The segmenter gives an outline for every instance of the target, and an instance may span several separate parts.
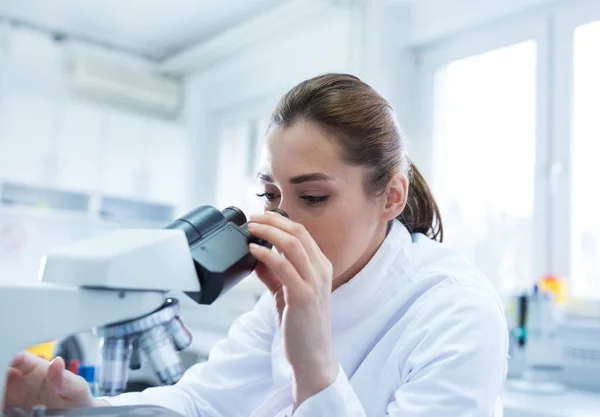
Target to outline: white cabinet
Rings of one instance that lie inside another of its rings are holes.
[[[158,202],[181,207],[187,204],[187,189],[189,182],[190,152],[187,130],[180,124],[120,110],[95,106],[91,103],[67,98],[63,100],[28,91],[8,92],[0,95],[0,180],[92,193],[99,192],[105,195]]]
[[[142,168],[145,163],[145,135],[146,130],[145,121],[141,116],[113,111],[109,111],[104,142],[103,158],[101,170],[101,191],[106,194],[125,197],[144,198],[147,191],[147,179]]]
[[[179,124],[157,120],[152,120],[148,122],[147,136],[144,142],[147,155],[144,168],[148,181],[148,198],[154,201],[166,202],[180,206],[187,203],[187,188],[190,172],[189,168],[190,153],[186,130]]]
[[[45,185],[55,185],[57,164],[52,147],[56,136],[55,126],[57,106],[55,101],[49,98],[29,92],[7,92],[1,97],[0,104],[0,178],[12,181]]]
[[[110,113],[108,117],[106,137],[104,141],[104,161],[102,165],[102,192],[112,195],[130,197],[180,206],[186,204],[189,162],[189,144],[185,129],[177,123],[137,115],[120,113]]]
[[[100,184],[101,154],[103,135],[106,129],[107,119],[106,112],[99,108],[86,103],[72,101],[64,104],[60,110],[58,137],[58,182],[63,189],[91,192],[98,191]]]

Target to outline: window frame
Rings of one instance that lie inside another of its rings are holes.
[[[550,273],[571,280],[572,252],[571,197],[571,153],[573,141],[573,115],[574,33],[579,26],[600,21],[600,3],[595,0],[565,0],[538,7],[500,20],[483,28],[472,29],[437,43],[414,48],[417,65],[416,87],[413,93],[413,101],[417,110],[416,160],[422,167],[425,177],[432,178],[435,96],[434,76],[437,68],[452,61],[530,39],[537,42],[536,121],[536,156],[533,237],[534,245],[533,274],[532,281]]]
[[[554,134],[552,141],[553,168],[550,181],[553,191],[551,195],[552,200],[550,204],[553,214],[553,223],[551,240],[553,259],[551,267],[559,275],[571,278],[572,270],[572,192],[571,184],[572,178],[571,162],[573,139],[574,52],[574,42],[575,30],[580,26],[595,22],[600,22],[600,3],[591,1],[578,4],[578,7],[564,7],[557,11],[551,16],[554,32],[554,54],[552,54],[552,65],[554,69],[551,88],[554,93],[552,104],[552,114],[558,116],[553,118],[552,130]]]
[[[532,229],[534,246],[533,251],[532,269],[534,276],[531,281],[548,273],[551,258],[549,239],[550,212],[548,202],[548,194],[549,188],[547,184],[550,156],[549,142],[543,139],[548,136],[550,127],[548,123],[548,109],[538,104],[548,102],[548,87],[550,78],[549,57],[549,28],[545,18],[525,15],[460,34],[438,43],[415,49],[417,65],[417,90],[414,100],[417,104],[418,126],[417,140],[419,145],[416,151],[418,158],[414,158],[427,179],[433,182],[434,140],[435,94],[435,77],[437,69],[453,61],[530,40],[536,41],[537,62],[536,67],[536,119],[535,150],[536,161],[534,176],[534,205]]]
[[[259,150],[260,149],[250,149],[253,143],[258,148],[262,145],[262,138],[265,132],[261,132],[261,128],[264,126],[263,122],[268,119],[276,104],[280,96],[273,94],[268,94],[247,102],[240,103],[224,109],[212,112],[211,120],[214,122],[214,134],[217,141],[220,137],[222,128],[226,126],[238,126],[246,129],[246,137],[244,145],[244,153],[253,152],[253,156],[249,158],[248,164],[254,164],[254,167],[246,165],[243,170],[243,177],[239,179],[249,196],[260,192],[262,188],[257,180],[255,171],[258,166]],[[222,151],[227,145],[219,142],[218,151],[215,157],[220,161]],[[215,201],[221,201],[220,187],[216,187]],[[220,165],[217,169],[221,170]],[[245,213],[248,214],[257,214],[255,213]],[[231,140],[235,140],[232,136]]]

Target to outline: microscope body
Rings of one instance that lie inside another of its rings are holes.
[[[0,332],[3,342],[0,346],[0,393],[5,391],[5,377],[12,358],[22,349],[41,342],[92,329],[103,338],[102,362],[100,366],[99,384],[103,395],[116,395],[124,389],[128,368],[140,366],[135,349],[141,349],[151,360],[163,383],[174,383],[183,374],[183,368],[161,374],[160,367],[171,369],[179,361],[175,351],[185,348],[191,341],[191,336],[178,317],[177,300],[168,299],[166,293],[179,289],[199,303],[210,304],[254,270],[257,262],[249,253],[249,243],[254,242],[270,247],[269,243],[254,238],[247,231],[245,215],[237,208],[228,208],[221,212],[211,206],[202,206],[162,229],[122,229],[71,244],[52,251],[42,262],[39,284],[0,284],[4,300],[0,307]],[[26,313],[21,313],[23,306],[27,306]]]
[[[208,206],[201,206],[183,217],[170,224],[167,228],[183,230],[187,238],[192,258],[201,287],[200,292],[186,291],[187,295],[200,304],[211,304],[221,295],[225,293],[253,271],[257,263],[256,259],[249,253],[249,243],[257,243],[271,248],[270,244],[254,237],[248,232],[246,218],[242,211],[234,207],[230,207],[220,212],[212,207]],[[287,213],[276,209],[275,211],[287,217]]]

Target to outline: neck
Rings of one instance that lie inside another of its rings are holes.
[[[332,281],[332,291],[334,291],[341,286],[348,282],[365,267],[377,251],[383,242],[388,232],[391,224],[385,223],[376,229],[371,240],[363,253],[353,265]]]

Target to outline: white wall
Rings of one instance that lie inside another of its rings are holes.
[[[188,170],[189,180],[189,196],[190,207],[215,204],[216,194],[218,150],[218,142],[214,133],[215,126],[211,118],[209,100],[206,94],[206,83],[201,75],[193,75],[186,78],[185,89],[186,96],[184,114],[190,145],[190,165]]]
[[[185,128],[180,122],[163,120],[151,115],[75,97],[68,89],[67,67],[72,57],[82,54],[100,57],[131,67],[148,68],[149,64],[138,59],[78,43],[59,43],[44,33],[22,28],[3,29],[3,39],[0,43],[0,149],[0,179],[77,191],[97,192],[129,198],[168,203],[181,207],[187,206],[187,162],[189,142]]]
[[[327,72],[348,72],[359,76],[372,85],[389,100],[396,109],[406,130],[410,131],[410,120],[413,111],[410,97],[412,85],[411,80],[414,64],[411,53],[407,50],[399,50],[390,38],[406,36],[407,27],[402,13],[389,13],[385,8],[373,7],[368,10],[369,16],[366,20],[360,7],[337,6],[322,10],[316,15],[290,25],[284,33],[273,34],[269,39],[257,43],[204,71],[188,78],[186,115],[193,146],[203,149],[200,153],[194,152],[193,176],[195,183],[193,198],[197,203],[203,197],[206,203],[214,204],[218,192],[215,165],[218,159],[219,145],[206,136],[217,137],[222,124],[244,123],[251,119],[261,120],[268,118],[272,109],[281,95],[294,85],[303,80]],[[377,0],[368,4],[375,5],[381,1]],[[399,32],[391,27],[402,28]]]
[[[319,13],[289,26],[284,33],[273,33],[270,39],[258,43],[241,51],[200,74],[208,86],[206,93],[210,100],[210,109],[227,110],[267,95],[279,96],[300,81],[327,72],[347,72],[360,76],[386,97],[394,96],[398,82],[398,44],[408,37],[409,27],[405,10],[401,8],[390,9],[384,6],[384,0],[369,0],[364,8],[360,3],[352,7],[345,5],[321,9]]]
[[[202,74],[208,87],[206,93],[210,100],[211,110],[221,110],[256,99],[267,94],[280,94],[297,82],[320,73],[331,71],[345,71],[348,65],[349,12],[341,9],[331,11],[308,21],[300,22],[283,33],[251,47]]]
[[[348,60],[347,43],[349,14],[343,12],[320,16],[311,22],[301,21],[284,34],[258,43],[203,72],[188,77],[186,92],[186,119],[192,141],[192,180],[195,185],[192,189],[192,201],[203,204],[216,204],[217,196],[219,148],[218,137],[223,123],[242,123],[251,118],[268,118],[273,105],[283,92],[301,80],[324,72],[345,70]]]

